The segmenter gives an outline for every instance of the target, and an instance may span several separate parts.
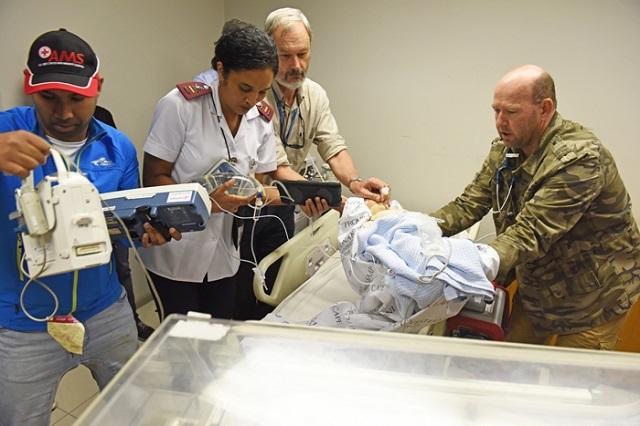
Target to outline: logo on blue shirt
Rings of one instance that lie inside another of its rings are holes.
[[[112,164],[114,163],[110,160],[107,160],[107,159],[103,157],[96,160],[92,161],[92,164],[96,166],[107,167],[114,165]]]

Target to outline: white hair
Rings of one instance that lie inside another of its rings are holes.
[[[275,30],[282,27],[283,32],[287,32],[291,28],[294,23],[299,21],[303,23],[311,41],[312,37],[312,31],[309,22],[304,14],[299,9],[291,8],[280,8],[270,13],[265,22],[265,32],[273,37]]]

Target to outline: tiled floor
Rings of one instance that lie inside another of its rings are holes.
[[[56,408],[53,410],[50,424],[57,426],[71,426],[75,421],[95,397],[98,393],[98,388],[92,378],[89,370],[85,366],[81,366],[66,374],[61,381],[56,397]],[[154,302],[150,302],[138,309],[139,317],[146,323],[155,328],[158,326],[159,322],[158,316],[155,310]]]

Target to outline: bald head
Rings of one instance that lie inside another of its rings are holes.
[[[500,79],[495,89],[492,107],[495,113],[496,128],[505,145],[511,149],[520,150],[526,157],[533,153],[538,146],[540,138],[552,119],[555,112],[556,103],[554,83],[550,75],[540,67],[532,65],[525,65],[512,70]]]
[[[517,88],[524,93],[529,93],[533,102],[537,105],[546,98],[552,99],[554,109],[557,108],[557,103],[554,82],[550,74],[540,67],[535,65],[524,65],[514,69],[505,75],[497,84],[496,90],[506,88],[504,87]]]

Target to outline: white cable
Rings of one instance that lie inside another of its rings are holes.
[[[253,219],[253,217],[240,216],[230,211],[224,209],[213,197],[209,197],[211,201],[213,201],[222,212],[227,213],[236,218],[246,220]],[[290,238],[286,229],[286,227],[282,219],[275,215],[263,215],[258,218],[277,218],[280,222],[284,230],[287,241],[289,241]],[[259,210],[264,207],[271,203],[271,201],[267,201],[261,208],[253,207],[255,206],[247,205],[247,206],[254,209]]]
[[[277,180],[272,181],[272,183],[275,184],[276,189],[280,192],[280,198],[282,199],[283,197],[282,192],[284,192],[285,193],[284,198],[292,202],[293,203],[295,203],[295,201],[288,190],[283,183]]]
[[[496,182],[496,203],[498,207],[497,211],[492,209],[489,211],[493,214],[497,214],[501,213],[504,208],[509,200],[512,189],[514,185],[512,182],[509,186],[509,189],[502,205],[500,205],[499,194],[499,184],[500,183]]]
[[[322,182],[326,181],[325,180],[320,173],[316,163],[314,157],[309,154],[307,154],[307,159],[308,157],[311,161],[315,172],[315,175],[319,177]]]
[[[425,285],[429,284],[448,267],[449,262],[452,250],[451,244],[448,241],[449,247],[449,252],[442,267],[431,276],[426,279],[422,279],[425,275],[421,275],[418,279],[416,287],[414,292],[406,306],[402,321],[401,322],[404,333],[409,317],[409,311],[412,304],[416,303],[415,297],[421,285]],[[350,267],[351,273],[355,280],[361,284],[367,285],[372,284],[369,282],[364,282],[358,278],[354,270],[353,265],[356,260],[353,256],[348,262]],[[427,256],[424,269],[426,270],[430,261],[435,257],[440,257],[438,256]],[[381,265],[373,256],[371,262],[375,265]],[[383,276],[386,273],[382,272]],[[374,273],[376,269],[374,266]],[[363,261],[367,262],[366,259]]]
[[[253,259],[253,262],[249,260],[236,256],[234,252],[227,246],[224,238],[219,239],[228,255],[232,258],[242,262],[248,263],[258,270],[264,279],[264,274],[259,267],[253,246],[253,238],[255,227],[252,227],[251,243],[250,247]],[[235,218],[246,220],[252,219],[256,222],[256,213],[272,202],[269,200],[260,207],[256,207],[249,205],[248,206],[254,209],[254,215],[251,217],[244,217],[236,214],[221,207],[221,205],[213,197],[209,197],[212,202],[223,212],[229,214]],[[287,241],[290,239],[284,223],[278,216],[272,215],[265,215],[263,216],[258,216],[257,219],[270,217],[279,219],[284,230]]]
[[[59,306],[59,301],[56,294],[49,286],[38,280],[38,278],[46,268],[47,257],[46,244],[42,235],[38,237],[38,244],[43,254],[43,260],[41,268],[32,276],[25,270],[24,263],[26,259],[26,250],[23,254],[20,264],[20,270],[29,279],[25,284],[20,293],[20,305],[22,310],[29,319],[39,322],[45,322],[51,319],[57,313]],[[45,318],[38,318],[31,315],[24,304],[24,296],[28,287],[32,282],[36,282],[52,295],[55,305],[53,312]],[[62,154],[51,146],[50,152],[58,172],[58,179],[65,180],[68,176],[68,170],[62,158]],[[33,173],[29,173],[30,184],[33,185]]]
[[[496,234],[496,232],[491,232],[475,240],[475,243],[478,243],[489,237],[497,235]]]
[[[44,270],[46,266],[46,249],[43,237],[41,236],[38,238],[40,247],[43,252],[43,261],[42,266],[38,272],[32,277],[24,268],[24,263],[26,256],[26,252],[24,252],[20,263],[20,268],[23,274],[30,279],[25,284],[20,294],[20,306],[27,317],[32,320],[38,322],[45,322],[51,319],[56,314],[59,307],[59,301],[54,291],[45,284],[37,279]],[[24,295],[28,287],[33,281],[40,285],[52,295],[55,302],[55,306],[53,312],[45,318],[38,318],[31,315],[26,308],[24,304]]]
[[[165,318],[164,309],[162,303],[154,283],[141,257],[126,225],[113,209],[112,213],[123,230],[134,254],[134,257],[141,267],[144,275],[147,281],[148,286],[154,297],[159,303],[157,303],[158,313],[161,323]],[[101,199],[102,205],[108,208],[110,207],[105,201]]]
[[[452,251],[451,243],[447,240],[449,247],[449,251],[444,263],[442,267],[437,271],[431,277],[426,280],[419,279],[426,276],[424,274],[420,276],[416,287],[414,292],[406,306],[405,312],[402,320],[401,321],[403,334],[405,331],[406,327],[409,317],[409,309],[412,304],[417,304],[415,298],[419,289],[421,284],[425,285],[429,284],[448,267]],[[428,266],[429,262],[435,257],[440,257],[436,255],[437,256],[427,256],[424,269],[426,273]]]
[[[244,262],[252,265],[255,270],[254,272],[258,271],[263,281],[263,285],[266,289],[265,273],[260,268],[255,253],[253,244],[254,242],[255,223],[254,223],[250,240],[251,241],[250,246],[253,262],[235,255],[226,244],[224,238],[220,239],[225,250],[229,256],[241,262]],[[310,237],[315,244],[308,246],[294,246],[298,248],[302,248],[319,247],[322,252],[330,257],[336,252],[334,246],[329,246],[334,249],[334,253],[329,254],[321,244],[315,241],[313,229],[313,221],[310,222]],[[209,198],[212,200],[221,211],[229,214],[236,218],[246,220],[252,219],[256,221],[255,211],[253,217],[243,217],[238,215],[233,212],[226,210],[212,197]],[[285,225],[282,219],[275,215],[263,215],[257,217],[257,220],[264,218],[275,218],[279,220],[284,230],[287,241],[291,241]],[[264,207],[274,200],[268,200],[262,207]],[[261,209],[248,205],[256,211]]]
[[[353,255],[349,260],[350,270],[352,275],[358,283],[365,285],[369,285],[372,283],[370,282],[365,282],[359,279],[355,273],[354,268],[353,270],[353,265],[355,262],[360,260],[361,259],[356,259]],[[378,263],[376,259],[371,254],[372,260],[367,263],[371,263],[375,265],[380,265],[382,264]],[[367,262],[367,259],[363,259],[364,262]],[[384,273],[379,274],[384,276]],[[375,267],[374,270],[375,272]]]

